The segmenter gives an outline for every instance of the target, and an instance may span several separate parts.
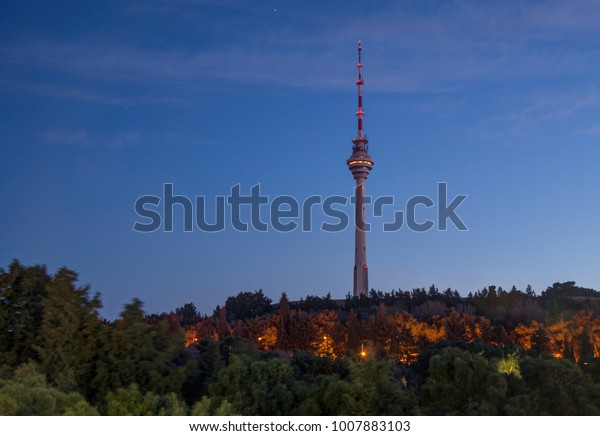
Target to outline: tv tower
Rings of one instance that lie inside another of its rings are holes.
[[[355,192],[355,256],[354,275],[353,296],[367,295],[369,291],[368,280],[368,269],[366,251],[366,229],[364,199],[365,193],[365,182],[372,168],[374,161],[368,153],[368,141],[366,136],[363,132],[363,118],[364,114],[362,102],[362,91],[363,85],[361,55],[362,47],[361,41],[358,42],[358,79],[356,82],[358,89],[358,109],[356,113],[358,124],[358,131],[357,138],[352,140],[354,145],[352,149],[352,154],[347,161],[347,165],[356,181]]]

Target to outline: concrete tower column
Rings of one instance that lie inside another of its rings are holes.
[[[368,282],[368,269],[366,249],[366,223],[364,202],[365,190],[364,178],[356,178],[355,197],[355,255],[354,278],[354,287],[353,291],[354,295],[365,295],[369,293]]]

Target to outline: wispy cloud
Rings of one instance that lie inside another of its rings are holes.
[[[600,135],[600,123],[592,123],[594,124],[585,127],[581,127],[576,129],[575,132],[579,134],[590,135],[595,136]]]
[[[134,146],[140,146],[142,143],[142,136],[140,132],[136,131],[128,131],[109,134],[101,134],[90,132],[86,130],[69,131],[61,130],[52,130],[41,133],[42,140],[49,144],[88,147],[124,148]]]
[[[214,147],[220,145],[218,141],[188,132],[184,133],[177,131],[162,131],[157,135],[144,134],[137,130],[132,130],[118,131],[107,133],[102,133],[85,129],[67,130],[69,129],[56,129],[40,132],[39,137],[44,143],[53,145],[62,146],[90,147],[99,148],[120,149],[134,147],[168,146],[171,150],[181,147],[200,147],[207,146]]]
[[[469,133],[487,139],[502,139],[521,138],[539,134],[564,122],[570,122],[582,114],[591,112],[600,105],[600,95],[593,89],[587,92],[574,92],[568,95],[561,95],[531,94],[521,97],[520,101],[528,103],[523,107],[504,114],[484,119],[476,126],[469,129]],[[577,133],[593,134],[595,125],[586,129],[579,129]]]
[[[438,92],[467,82],[534,77],[571,77],[591,74],[600,70],[600,47],[588,43],[575,46],[571,42],[589,42],[593,32],[599,38],[600,7],[593,1],[576,2],[578,7],[563,1],[550,1],[543,4],[520,2],[449,2],[425,4],[421,2],[375,3],[360,13],[344,11],[338,15],[332,5],[319,8],[299,7],[283,4],[281,13],[244,2],[185,1],[175,2],[158,1],[139,4],[139,8],[130,8],[129,13],[157,14],[168,13],[181,18],[191,36],[188,44],[168,45],[141,45],[116,37],[111,40],[89,40],[23,39],[0,45],[0,66],[5,73],[2,86],[5,90],[16,83],[32,92],[56,96],[56,89],[64,89],[62,96],[108,104],[179,100],[192,98],[195,93],[226,86],[247,84],[298,89],[333,89],[345,87],[355,74],[347,65],[354,60],[354,43],[357,38],[365,39],[366,77],[371,91]],[[203,21],[201,26],[185,20],[189,16],[203,17],[209,7],[239,10],[239,14],[225,14],[225,18]],[[94,91],[107,85],[118,91],[109,95]]]

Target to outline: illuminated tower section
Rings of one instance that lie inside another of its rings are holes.
[[[363,118],[364,114],[362,102],[362,93],[363,85],[361,56],[362,46],[361,41],[358,42],[358,79],[356,83],[358,88],[358,109],[356,113],[358,124],[358,131],[357,138],[352,140],[354,145],[352,149],[352,154],[346,162],[356,182],[355,191],[355,255],[353,296],[367,295],[369,291],[368,280],[368,270],[366,248],[366,229],[364,199],[365,195],[365,182],[372,168],[374,161],[368,153],[368,141],[366,136],[363,132]]]

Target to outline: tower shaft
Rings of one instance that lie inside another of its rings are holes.
[[[366,249],[366,227],[364,202],[365,188],[365,179],[357,177],[355,191],[355,255],[354,278],[353,292],[354,296],[367,295],[369,291],[368,282],[368,269]]]

